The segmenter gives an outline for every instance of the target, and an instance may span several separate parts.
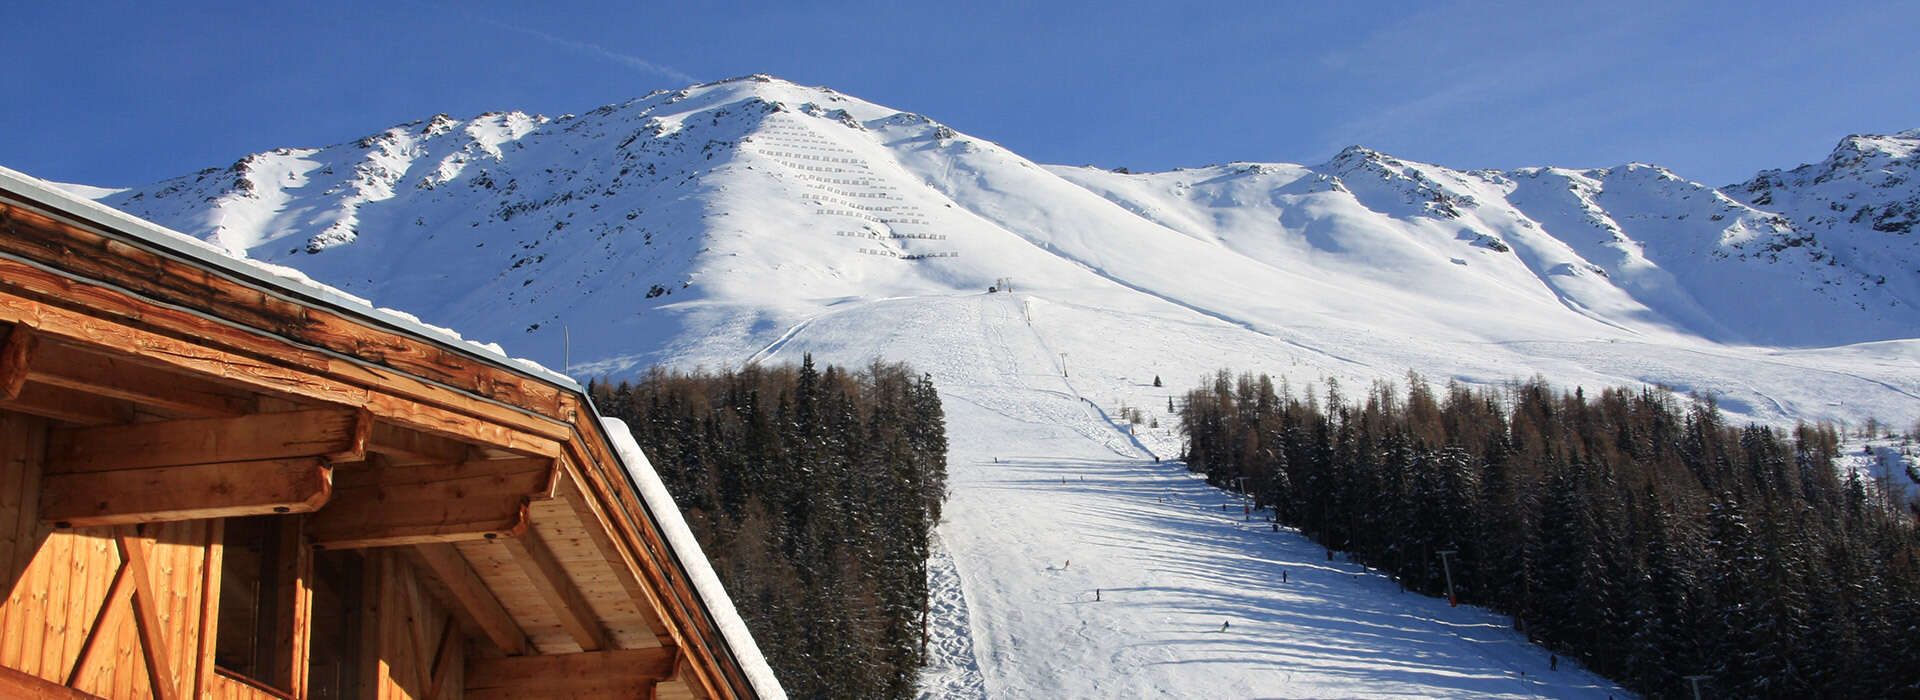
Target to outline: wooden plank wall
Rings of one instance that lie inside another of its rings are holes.
[[[32,560],[49,530],[39,524],[37,495],[40,491],[47,427],[46,420],[16,413],[0,412],[0,595],[9,591],[14,580]]]
[[[224,698],[233,700],[284,697],[217,674],[211,668],[211,646],[202,646],[202,624],[216,621],[206,606],[218,604],[204,579],[210,555],[216,557],[217,521],[186,521],[133,527],[79,529],[55,532],[47,538],[0,609],[0,665],[90,694],[110,698]],[[385,700],[457,700],[463,696],[466,637],[449,613],[435,601],[419,571],[395,552],[370,550],[367,571],[368,616],[363,639],[363,697]],[[160,660],[159,674],[149,667],[148,659]],[[143,559],[147,565],[136,570],[131,561]]]
[[[201,678],[201,620],[210,601],[204,590],[204,572],[217,525],[210,520],[140,526],[87,528],[52,532],[39,548],[0,608],[0,665],[99,696],[114,698],[190,697]]]

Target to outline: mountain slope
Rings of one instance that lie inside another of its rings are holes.
[[[347,144],[253,154],[229,167],[105,195],[106,203],[446,325],[580,375],[633,372],[652,363],[722,366],[815,353],[823,361],[905,360],[931,373],[949,404],[954,492],[942,533],[948,552],[941,686],[997,696],[1294,695],[1564,693],[1610,686],[1575,671],[1543,679],[1544,656],[1479,613],[1401,598],[1363,570],[1310,561],[1315,550],[1290,533],[1252,532],[1214,510],[1220,496],[1155,461],[1176,450],[1166,429],[1129,430],[1108,419],[1125,403],[1159,415],[1171,396],[1218,367],[1268,372],[1296,383],[1395,381],[1411,369],[1437,379],[1490,384],[1538,374],[1563,385],[1653,384],[1714,394],[1737,416],[1770,422],[1920,416],[1920,302],[1912,228],[1911,134],[1861,138],[1856,152],[1719,191],[1643,164],[1596,170],[1456,171],[1356,148],[1315,166],[1246,163],[1141,175],[1041,165],[925,118],[820,89],[757,76],[690,87],[560,118],[504,113],[406,123]],[[1317,588],[1249,596],[1245,576],[1269,578],[1277,568],[1307,575]],[[1091,589],[1129,590],[1092,607],[1077,598]],[[1151,658],[1145,650],[1165,647],[1185,658]],[[1318,640],[1310,650],[1272,640]]]
[[[1829,408],[1745,386],[1700,381],[1684,358],[1617,367],[1538,346],[1511,352],[1511,343],[1628,342],[1775,358],[1765,347],[1819,348],[1911,338],[1920,326],[1920,257],[1908,232],[1915,196],[1911,135],[1851,139],[1817,172],[1769,173],[1726,194],[1644,164],[1597,170],[1454,171],[1353,147],[1324,165],[1242,164],[1142,175],[1037,165],[931,121],[824,90],[757,77],[688,88],[558,119],[503,112],[461,121],[440,115],[332,147],[256,153],[228,167],[110,195],[106,202],[377,299],[403,299],[420,313],[559,365],[566,340],[592,371],[617,371],[664,360],[738,363],[794,325],[850,299],[976,291],[1008,276],[1022,289],[1094,294],[1125,309],[1185,310],[1296,348],[1342,347],[1341,357],[1309,361],[1316,370],[1369,369],[1390,377],[1408,369],[1481,381],[1579,363],[1593,372],[1566,381],[1650,382],[1728,394],[1731,407],[1758,418],[1849,417],[1897,408],[1902,398],[1845,411]],[[1863,191],[1883,198],[1839,218],[1833,207]],[[1425,346],[1409,354],[1391,335],[1417,337]]]

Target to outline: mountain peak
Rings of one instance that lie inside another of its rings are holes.
[[[742,304],[774,317],[823,299],[950,294],[1010,276],[1057,285],[1172,285],[1155,293],[1205,307],[1216,291],[1177,291],[1158,266],[1178,263],[1197,270],[1250,264],[1249,281],[1278,269],[1307,271],[1410,310],[1411,324],[1453,317],[1456,299],[1480,299],[1478,309],[1521,288],[1545,294],[1542,317],[1576,311],[1572,320],[1518,319],[1491,335],[1506,337],[1563,322],[1584,330],[1598,317],[1614,328],[1762,342],[1829,342],[1840,336],[1749,314],[1741,285],[1785,276],[1805,277],[1806,285],[1777,285],[1782,302],[1822,311],[1850,339],[1895,337],[1920,298],[1892,273],[1913,255],[1842,247],[1852,226],[1896,231],[1910,220],[1904,204],[1850,209],[1739,207],[1724,194],[1642,162],[1591,170],[1456,171],[1353,144],[1320,166],[1244,162],[1137,176],[1042,168],[988,141],[965,137],[931,119],[761,73],[662,91],[559,120],[508,111],[466,119],[437,115],[391,128],[350,144],[256,154],[228,172],[213,171],[113,194],[108,201],[254,257],[297,266],[362,296],[443,299],[421,312],[500,337],[551,332],[554,323],[595,323],[578,309],[621,306],[638,288],[636,318],[692,306]],[[1317,290],[1280,294],[1321,314],[1342,307]],[[444,299],[445,280],[476,276],[461,297]],[[1858,152],[1910,138],[1853,137]],[[757,325],[729,331],[749,339]]]
[[[1832,163],[1850,165],[1865,159],[1877,159],[1881,158],[1901,160],[1910,159],[1920,152],[1920,128],[1891,134],[1861,134],[1849,135],[1841,140],[1828,160]]]

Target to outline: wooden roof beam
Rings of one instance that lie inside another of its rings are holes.
[[[330,549],[357,548],[451,542],[515,537],[527,531],[529,499],[543,496],[552,480],[555,459],[525,458],[420,466],[394,466],[381,459],[341,467],[336,475],[334,502],[314,516],[309,531],[315,546]]]
[[[83,426],[101,426],[127,423],[134,418],[134,407],[126,402],[76,391],[28,382],[11,398],[0,398],[0,410],[8,410]]]
[[[522,536],[504,540],[505,545],[564,628],[583,651],[597,651],[610,647],[609,635],[563,567],[536,531],[530,529]]]
[[[124,356],[118,357],[86,351],[66,344],[46,343],[34,348],[26,365],[25,377],[35,382],[131,402],[186,417],[227,417],[255,413],[256,402],[249,392],[237,392],[224,386],[179,373],[153,368]]]
[[[532,647],[522,629],[455,546],[447,543],[430,543],[414,546],[414,556],[418,567],[431,572],[448,590],[454,602],[497,648],[509,656],[521,656],[529,653]]]
[[[0,408],[79,425],[105,425],[130,421],[133,416],[132,407],[110,399],[37,384],[29,384],[36,347],[40,344],[39,335],[26,325],[10,324],[0,329],[0,372]]]
[[[84,527],[274,514],[314,512],[326,503],[331,493],[331,469],[323,459],[311,458],[224,463],[117,470],[43,474],[39,518],[58,527]]]
[[[475,448],[468,443],[401,427],[384,422],[376,422],[367,449],[387,457],[389,464],[404,466],[418,464],[457,464],[475,458]]]
[[[258,334],[153,304],[110,288],[94,286],[0,257],[0,321],[33,326],[37,334],[136,356],[188,373],[216,378],[260,391],[322,403],[365,407],[377,417],[412,429],[526,455],[559,456],[571,426],[490,404],[389,370],[376,370]],[[88,305],[85,313],[40,301],[39,297],[83,297]]]
[[[187,419],[87,428],[57,429],[50,434],[47,468],[48,473],[95,472],[189,465],[321,457],[334,461],[362,460],[373,420],[363,410],[332,408],[212,419]]]
[[[0,202],[0,251],[125,289],[146,297],[274,333],[306,345],[373,360],[392,369],[556,417],[562,390],[547,381],[497,367],[452,349],[333,310],[294,301],[272,291],[267,285],[152,249],[151,244],[124,240],[125,234],[102,233],[111,229],[90,222],[74,221],[29,202]]]
[[[528,697],[650,697],[654,685],[673,677],[680,664],[681,655],[673,647],[601,651],[557,655],[496,658],[469,658],[466,670],[465,698],[469,700],[517,700]]]

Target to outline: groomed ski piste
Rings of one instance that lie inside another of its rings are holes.
[[[1070,352],[1063,377],[1059,348],[1095,346],[1104,332],[1097,312],[1066,307],[1018,292],[878,301],[812,320],[759,361],[796,361],[810,351],[818,362],[861,362],[872,356],[906,358],[936,377],[948,415],[950,495],[929,582],[933,595],[932,659],[923,682],[923,697],[931,698],[1624,697],[1630,694],[1564,659],[1551,671],[1548,651],[1528,643],[1505,616],[1400,590],[1396,582],[1273,524],[1165,457],[1178,453],[1168,429],[1131,431],[1114,417],[1113,396],[1160,399],[1142,407],[1166,425],[1165,398],[1184,382],[1153,390],[1150,373],[1124,378],[1091,366],[1077,372]]]
[[[653,365],[718,368],[754,363],[903,361],[931,375],[947,406],[951,492],[933,571],[934,661],[924,678],[927,697],[1053,698],[1436,697],[1624,697],[1622,690],[1528,643],[1507,618],[1416,594],[1260,519],[1171,460],[1180,452],[1166,401],[1221,370],[1263,372],[1320,395],[1331,377],[1353,395],[1413,373],[1481,388],[1539,376],[1560,387],[1655,386],[1716,396],[1732,422],[1908,420],[1920,413],[1919,237],[1907,234],[1920,132],[1846,139],[1826,161],[1717,190],[1642,163],[1586,170],[1458,171],[1353,147],[1321,165],[1239,163],[1140,175],[1040,164],[926,118],[823,89],[753,76],[680,89],[557,119],[514,113],[420,120],[335,146],[278,150],[142,188],[90,191],[104,202],[501,346],[577,377],[629,377]],[[1161,424],[1133,429],[1117,420],[1126,405]]]

